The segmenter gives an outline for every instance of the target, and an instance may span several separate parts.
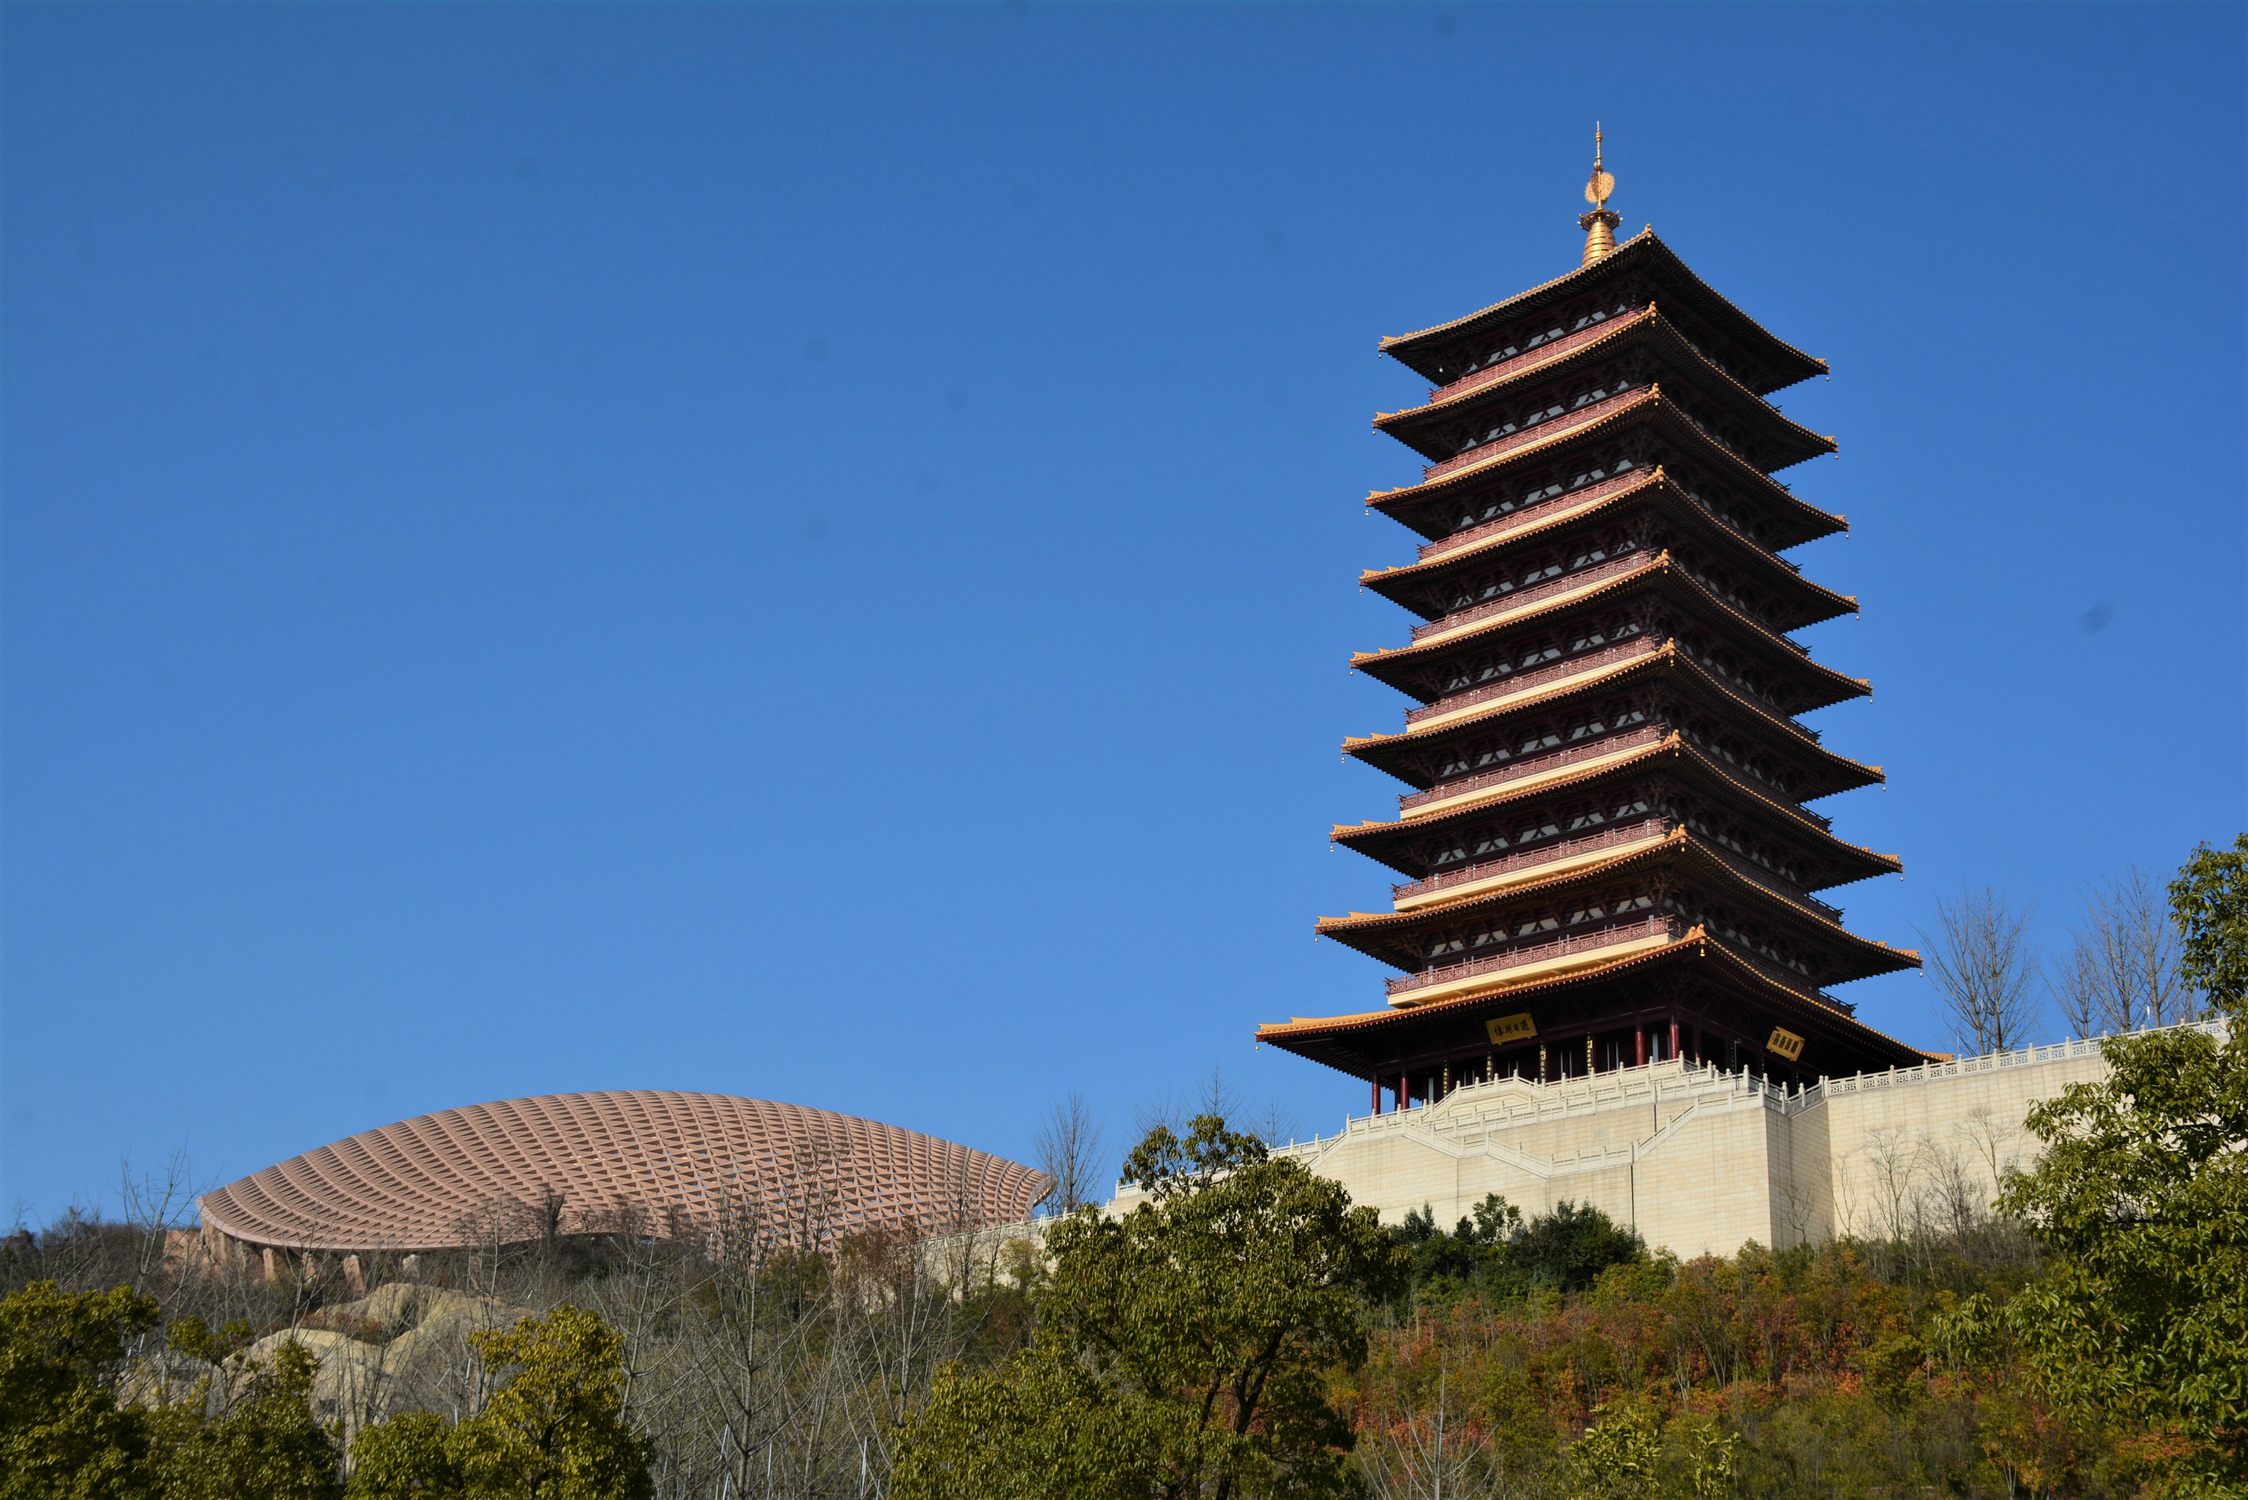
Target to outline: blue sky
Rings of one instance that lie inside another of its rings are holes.
[[[1320,1130],[1365,1107],[1362,1084],[1250,1042],[1257,1021],[1377,1007],[1380,966],[1309,934],[1313,917],[1382,901],[1385,871],[1326,845],[1329,824],[1381,814],[1395,786],[1336,754],[1342,735],[1396,726],[1401,699],[1344,670],[1349,651],[1402,640],[1407,619],[1353,582],[1412,546],[1358,500],[1417,471],[1367,420],[1426,390],[1373,346],[1568,270],[1596,115],[1628,232],[1649,221],[1707,280],[1836,372],[1779,399],[1843,449],[1788,476],[1855,529],[1793,555],[1865,609],[1803,638],[1877,694],[1810,721],[1893,783],[1825,802],[1844,837],[1903,855],[1907,876],[1836,892],[1858,931],[1903,943],[1964,880],[2036,901],[2042,940],[2063,940],[2081,882],[2244,826],[2242,7],[1026,6],[8,6],[0,171],[0,483],[4,483],[4,1199],[37,1221],[184,1144],[199,1176],[227,1179],[357,1130],[449,1105],[559,1090],[669,1086],[795,1100],[1025,1155],[1040,1112],[1075,1088],[1123,1135],[1134,1108],[1213,1069]],[[1941,1045],[1927,982],[1900,975],[1845,990],[1883,1030]]]

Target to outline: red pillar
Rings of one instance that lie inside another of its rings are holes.
[[[1371,1091],[1371,1112],[1378,1117],[1382,1112],[1381,1083],[1378,1073],[1374,1073],[1370,1075]]]
[[[1645,1067],[1647,1060],[1647,1033],[1645,1027],[1635,1026],[1634,1032],[1635,1040],[1635,1066]]]
[[[1676,1059],[1680,1054],[1680,1027],[1678,1022],[1674,1017],[1669,1024],[1669,1058]]]

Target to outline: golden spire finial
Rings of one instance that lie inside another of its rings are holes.
[[[1604,140],[1600,124],[1596,121],[1595,144],[1595,162],[1585,190],[1586,200],[1593,205],[1592,211],[1580,217],[1579,224],[1588,234],[1582,263],[1589,265],[1615,249],[1614,231],[1620,223],[1620,216],[1605,208],[1605,202],[1614,190],[1615,180],[1603,167]]]

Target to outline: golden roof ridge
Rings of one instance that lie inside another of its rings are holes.
[[[1593,265],[1605,267],[1617,264],[1626,251],[1641,256],[1660,256],[1709,297],[1779,348],[1823,372],[1829,370],[1828,362],[1787,343],[1704,281],[1665,242],[1655,235],[1650,224]],[[1568,272],[1463,316],[1402,335],[1381,337],[1376,349],[1383,353],[1459,330],[1472,323],[1561,288],[1571,280],[1593,280],[1585,274],[1593,267],[1581,264]]]
[[[1540,355],[1518,369],[1508,370],[1504,365],[1492,368],[1498,372],[1494,378],[1420,405],[1386,413],[1377,412],[1374,425],[1378,431],[1383,421],[1410,414],[1435,412],[1489,391],[1500,389],[1596,350],[1614,338],[1642,327],[1651,318],[1658,320],[1655,303],[1651,303],[1626,317],[1609,319],[1604,326],[1594,328],[1596,336],[1581,343],[1558,349],[1548,346]],[[1456,385],[1484,372],[1472,372],[1449,384]]]
[[[1902,858],[1843,840],[1799,805],[1779,798],[1732,774],[1707,752],[1674,729],[1655,743],[1630,749],[1617,760],[1604,760],[1549,781],[1526,777],[1517,782],[1498,782],[1488,788],[1492,795],[1441,813],[1418,819],[1363,820],[1356,825],[1332,824],[1329,841],[1349,847],[1345,835],[1354,838],[1373,832],[1435,829],[1447,826],[1455,819],[1486,815],[1521,796],[1550,796],[1567,792],[1588,782],[1638,772],[1643,762],[1667,755],[1687,757],[1729,792],[1741,794],[1768,811],[1780,814],[1793,831],[1807,835],[1814,844],[1826,844],[1890,867],[1888,873],[1902,872]]]
[[[1856,612],[1857,597],[1839,593],[1791,568],[1775,552],[1729,526],[1686,495],[1683,488],[1669,479],[1660,463],[1651,471],[1641,471],[1630,484],[1587,499],[1581,507],[1562,508],[1527,520],[1514,529],[1499,530],[1452,551],[1440,551],[1411,563],[1383,569],[1362,569],[1359,587],[1419,572],[1436,573],[1482,551],[1527,541],[1543,530],[1571,524],[1658,485],[1685,501],[1696,523],[1710,528],[1709,534],[1775,568],[1773,576],[1784,587],[1799,587],[1822,598],[1850,605],[1838,615]]]
[[[1561,429],[1524,444],[1508,448],[1474,464],[1411,485],[1369,491],[1364,504],[1369,509],[1389,506],[1403,500],[1428,498],[1464,484],[1471,478],[1486,478],[1505,461],[1535,453],[1561,442],[1580,438],[1645,411],[1662,411],[1666,404],[1649,392],[1634,393],[1635,399],[1587,421]],[[1845,516],[1825,511],[1794,495],[1792,491],[1717,441],[1672,402],[1667,407],[1676,413],[1682,430],[1707,447],[1708,454],[1721,465],[1730,464],[1766,489],[1768,499],[1783,507],[1792,507],[1833,523],[1836,530],[1848,530]]]
[[[1357,671],[1361,662],[1387,661],[1434,652],[1435,648],[1485,633],[1488,627],[1530,619],[1550,608],[1580,604],[1626,582],[1669,567],[1673,561],[1667,547],[1647,561],[1608,578],[1589,581],[1582,585],[1582,593],[1563,589],[1542,598],[1523,601],[1520,611],[1497,611],[1484,618],[1466,622],[1430,640],[1351,654],[1350,667]]]
[[[1841,920],[1756,880],[1718,852],[1721,847],[1682,825],[1657,841],[1625,847],[1607,858],[1453,902],[1417,910],[1382,913],[1352,913],[1348,918],[1320,918],[1315,921],[1316,935],[1398,929],[1483,908],[1495,907],[1574,885],[1609,878],[1635,864],[1653,863],[1673,853],[1689,853],[1765,903],[1782,907],[1824,932],[1838,933],[1857,945],[1878,950],[1885,954],[1909,956],[1916,967],[1920,961],[1919,951],[1899,948],[1851,931]]]
[[[1550,358],[1438,400],[1388,413],[1377,413],[1372,425],[1376,431],[1389,432],[1385,425],[1401,418],[1438,412],[1503,389],[1597,349],[1611,338],[1650,329],[1667,337],[1705,372],[1732,393],[1724,398],[1742,406],[1753,406],[1814,446],[1823,442],[1833,452],[1839,452],[1838,440],[1829,435],[1818,434],[1787,417],[1775,403],[1759,395],[1693,345],[1680,328],[1659,314],[1657,302],[1651,300],[1645,308],[1627,318],[1612,321],[1613,326],[1596,338],[1552,354]]]
[[[1652,485],[1665,482],[1659,464],[1654,470],[1637,472],[1629,484],[1583,500],[1582,507],[1564,507],[1547,514],[1528,519],[1516,529],[1495,531],[1450,551],[1440,551],[1411,563],[1389,568],[1361,570],[1361,587],[1370,579],[1385,578],[1423,570],[1432,571],[1492,547],[1506,544],[1534,534],[1543,528],[1564,524],[1618,500],[1631,496]]]
[[[1887,781],[1882,767],[1856,761],[1828,749],[1804,727],[1742,696],[1690,656],[1676,650],[1673,642],[1655,651],[1620,661],[1592,679],[1536,692],[1519,702],[1493,704],[1493,712],[1513,713],[1558,696],[1584,691],[1609,677],[1620,675],[1673,661],[1760,720],[1783,728],[1812,757],[1870,773],[1875,783]],[[1477,722],[1493,715],[1476,713],[1428,730],[1408,729],[1396,734],[1346,737],[1342,746],[1344,753],[1356,753],[1355,747],[1398,743],[1454,731],[1462,725]]]
[[[1363,670],[1362,663],[1389,662],[1436,653],[1438,648],[1486,634],[1487,628],[1502,623],[1513,627],[1536,619],[1544,612],[1583,605],[1657,572],[1671,573],[1717,611],[1739,623],[1771,659],[1793,666],[1809,666],[1817,676],[1863,688],[1862,697],[1872,694],[1869,680],[1851,677],[1821,663],[1787,635],[1752,618],[1720,596],[1682,565],[1666,546],[1651,560],[1614,576],[1587,584],[1582,592],[1561,591],[1546,598],[1528,601],[1518,613],[1499,612],[1481,620],[1466,622],[1437,639],[1369,652],[1352,652],[1350,670]]]
[[[1324,1036],[1425,1025],[1431,1015],[1489,1004],[1496,996],[1487,992],[1439,1001],[1409,1010],[1390,1007],[1377,1011],[1260,1025],[1255,1039],[1279,1041],[1295,1036]],[[1671,963],[1690,956],[1689,948],[1706,957],[1710,944],[1706,931],[1697,924],[1669,945],[1573,972],[1530,981],[1504,990],[1509,1000],[1567,989],[1612,978],[1629,969]],[[1929,1060],[1937,1056],[1869,1026],[1838,1005],[1783,983],[1762,969],[1753,967],[1719,942],[1717,949],[1731,969],[1758,985],[1788,998],[1821,1024],[1862,1032],[1903,1052]]]
[[[1588,267],[1582,264],[1552,279],[1460,317],[1405,334],[1380,337],[1377,347],[1379,352],[1387,352],[1392,348],[1460,328],[1478,319],[1554,289],[1571,280],[1581,278]],[[1657,242],[1650,227],[1618,244],[1615,251],[1621,252],[1647,242]]]
[[[1259,1028],[1259,1039],[1343,1023],[1343,1030],[1369,1029],[1376,1024],[1412,1024],[1448,1007],[1462,1007],[1490,1001],[1490,993],[1453,998],[1411,1008],[1388,1007],[1380,1011],[1358,1013],[1336,1018],[1311,1018],[1282,1025],[1273,1022]],[[1555,986],[1579,984],[1593,978],[1611,975],[1626,967],[1677,958],[1696,941],[1692,931],[1659,949],[1643,951],[1569,973],[1529,981],[1505,990],[1511,996],[1527,994]]]

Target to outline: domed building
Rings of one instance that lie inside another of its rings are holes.
[[[745,1232],[795,1244],[822,1244],[863,1231],[947,1232],[1022,1220],[1053,1186],[1048,1175],[1013,1161],[898,1127],[820,1109],[707,1093],[641,1090],[548,1095],[446,1110],[370,1130],[279,1163],[207,1194],[199,1202],[206,1239],[222,1251],[421,1252],[566,1236],[630,1233],[661,1236]]]

